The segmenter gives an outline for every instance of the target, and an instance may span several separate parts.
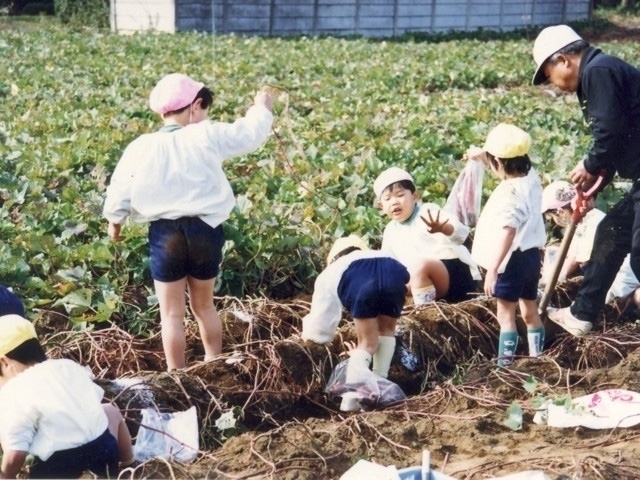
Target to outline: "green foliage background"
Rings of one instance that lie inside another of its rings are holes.
[[[545,183],[564,176],[587,150],[591,141],[574,96],[557,95],[529,85],[533,70],[531,48],[534,34],[450,39],[378,41],[364,39],[211,37],[203,34],[159,34],[120,36],[98,31],[73,31],[42,18],[36,28],[18,29],[3,20],[0,44],[5,66],[0,73],[0,281],[13,286],[35,316],[40,309],[60,309],[79,325],[118,317],[131,327],[144,328],[144,319],[155,317],[153,302],[141,308],[128,301],[125,292],[135,285],[152,292],[147,265],[146,226],[127,225],[125,243],[115,245],[108,240],[101,210],[106,185],[124,147],[135,137],[158,128],[160,121],[147,107],[146,97],[156,81],[167,72],[180,71],[206,82],[216,93],[210,117],[230,122],[244,113],[256,90],[267,84],[280,91],[273,136],[260,152],[229,161],[225,167],[238,198],[238,207],[226,225],[227,243],[219,294],[287,296],[310,290],[332,240],[349,232],[364,235],[375,248],[386,222],[373,205],[372,182],[380,171],[395,164],[411,171],[424,199],[442,204],[463,165],[462,154],[471,145],[481,145],[488,130],[498,122],[512,122],[529,131],[535,141],[532,154]],[[602,44],[604,49],[638,65],[640,53],[634,44]],[[485,198],[496,182],[486,177]]]

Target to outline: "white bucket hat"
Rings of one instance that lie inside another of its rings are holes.
[[[546,82],[546,77],[542,68],[546,61],[555,53],[574,42],[582,39],[572,28],[566,25],[558,25],[544,28],[536,38],[533,49],[533,55],[536,65],[536,69],[532,81],[533,85],[538,85]]]
[[[338,238],[334,243],[328,255],[327,260],[327,264],[330,264],[338,254],[349,248],[356,248],[360,250],[368,250],[368,246],[366,242],[360,237],[354,234],[350,234],[349,236],[345,237]]]

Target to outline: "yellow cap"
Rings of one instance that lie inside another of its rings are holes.
[[[505,160],[511,158],[519,157],[528,154],[531,144],[531,139],[530,135],[521,129],[511,124],[500,123],[490,131],[486,139],[483,149],[495,157]]]
[[[33,338],[37,338],[36,332],[33,324],[19,315],[12,314],[8,315],[0,316],[0,355],[5,355],[26,341]]]
[[[361,250],[368,250],[368,246],[366,242],[361,238],[356,235],[352,234],[348,236],[340,238],[336,240],[331,248],[327,258],[327,264],[329,264],[333,261],[335,257],[343,251],[352,247],[357,248]]]

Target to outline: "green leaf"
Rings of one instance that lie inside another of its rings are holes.
[[[507,417],[504,421],[503,424],[512,430],[517,431],[522,430],[523,416],[523,411],[521,407],[514,401],[507,409]]]

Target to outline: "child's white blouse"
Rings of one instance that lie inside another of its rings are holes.
[[[56,451],[77,447],[92,441],[105,432],[108,426],[108,420],[101,403],[104,391],[91,380],[89,370],[68,359],[56,359],[43,362],[28,368],[7,382],[0,392],[0,442],[4,452],[12,450],[28,452],[45,461]]]
[[[472,255],[475,261],[484,268],[490,268],[489,262],[495,258],[496,240],[496,233],[505,227],[511,227],[517,230],[509,252],[505,257],[499,268],[498,273],[504,272],[512,252],[518,249],[524,251],[533,248],[543,248],[546,241],[546,234],[543,216],[541,210],[542,188],[540,178],[532,167],[526,176],[503,180],[491,194],[486,204],[482,210],[477,224],[472,247]]]
[[[409,219],[404,222],[400,222],[393,220],[387,224],[384,231],[381,249],[389,253],[411,271],[415,267],[426,259],[430,258],[442,260],[447,259],[459,259],[469,266],[472,277],[477,281],[481,278],[478,268],[469,251],[463,244],[469,234],[469,227],[463,224],[436,204],[432,203],[426,203],[419,206]],[[441,221],[448,220],[453,227],[453,233],[449,236],[442,233],[430,233],[427,226],[419,217],[429,218],[429,211],[434,220],[439,213]]]
[[[263,144],[268,137],[273,120],[272,113],[262,105],[253,105],[245,116],[232,123],[205,121],[171,131],[160,131],[140,136],[126,148],[112,176],[102,214],[110,221],[121,225],[129,216],[132,221],[140,223],[163,219],[175,219],[186,216],[197,216],[214,228],[227,219],[235,203],[234,193],[222,168],[224,160],[254,151]]]

